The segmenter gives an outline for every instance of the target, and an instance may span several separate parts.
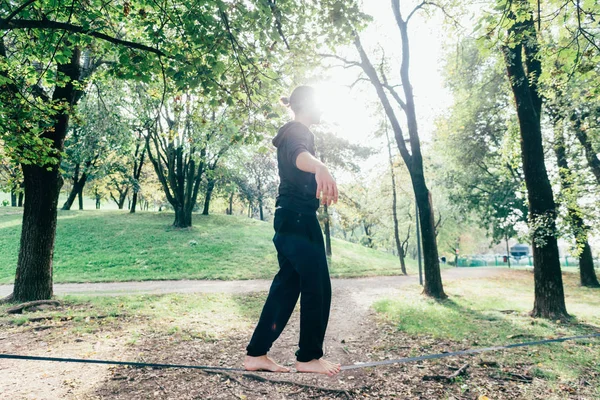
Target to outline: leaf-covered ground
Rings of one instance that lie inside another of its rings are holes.
[[[0,371],[0,389],[12,399],[301,399],[398,399],[595,399],[600,397],[600,340],[582,340],[557,344],[486,353],[477,356],[459,357],[345,371],[333,378],[305,374],[231,373],[211,373],[188,369],[163,369],[21,361],[3,361]],[[499,276],[445,281],[452,301],[439,303],[423,298],[417,286],[382,287],[374,280],[372,288],[342,289],[335,292],[331,318],[326,341],[327,356],[349,366],[357,362],[374,361],[545,338],[600,331],[599,293],[578,287],[575,276],[565,274],[568,305],[576,318],[568,324],[529,318],[526,312],[530,305],[531,273],[524,271],[501,271]],[[244,350],[264,300],[265,293],[248,294],[211,294],[111,297],[67,297],[63,306],[16,316],[1,316],[0,352],[10,353],[239,367],[243,359]],[[298,336],[298,315],[297,311],[270,354],[286,365],[292,365]],[[452,379],[444,379],[466,365],[465,372]],[[55,318],[30,322],[31,317],[50,316]]]

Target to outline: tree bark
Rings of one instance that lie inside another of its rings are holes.
[[[588,238],[589,227],[585,223],[580,214],[576,201],[570,192],[573,188],[572,179],[572,174],[567,160],[566,147],[562,127],[559,123],[559,120],[555,119],[554,124],[554,148],[557,161],[562,192],[566,197],[567,219],[579,250],[579,256],[580,282],[582,286],[597,288],[600,287],[594,268],[593,257]]]
[[[233,201],[234,193],[232,192],[229,197],[229,207],[227,213],[228,215],[232,215],[232,211]]]
[[[202,214],[205,215],[209,215],[209,211],[210,203],[212,195],[215,185],[215,179],[210,178],[208,181],[207,185],[207,189],[205,198],[203,210]]]
[[[542,101],[537,91],[537,79],[541,72],[541,65],[537,56],[537,45],[535,27],[532,16],[527,21],[517,22],[509,31],[521,39],[513,48],[507,47],[503,49],[510,84],[515,100],[521,138],[521,153],[529,206],[530,228],[532,232],[532,241],[534,265],[535,300],[532,315],[536,317],[559,319],[568,317],[565,304],[563,284],[556,235],[556,208],[550,183],[545,165],[540,118]],[[524,61],[527,65],[528,74],[524,71]],[[523,60],[523,51],[526,55],[526,60]]]
[[[99,210],[101,205],[101,196],[97,188],[96,187],[94,191],[95,199],[95,206],[97,210]]]
[[[17,194],[15,190],[13,188],[10,193],[11,199],[11,206],[13,207],[17,207]]]
[[[63,182],[58,166],[64,146],[64,140],[68,129],[69,115],[68,111],[63,111],[56,114],[53,126],[41,135],[50,140],[56,152],[57,163],[46,165],[22,165],[26,198],[24,207],[20,247],[13,292],[8,298],[13,301],[21,302],[50,299],[53,295],[52,276],[53,259],[56,228],[58,199]],[[80,49],[74,47],[69,64],[58,64],[58,72],[70,78],[71,81],[60,87],[55,87],[52,97],[53,100],[71,106],[75,105],[83,93],[73,85],[81,76],[80,58],[81,54]]]
[[[23,207],[24,203],[24,197],[25,195],[24,191],[20,191],[18,195],[18,201],[17,206],[19,207]]]
[[[589,167],[596,179],[598,185],[600,186],[600,160],[597,155],[593,148],[592,142],[590,140],[585,129],[582,126],[582,118],[573,115],[572,119],[574,123],[575,133],[578,140],[583,147],[585,156]]]
[[[139,180],[141,176],[142,168],[144,163],[145,157],[146,147],[139,141],[137,142],[134,156],[133,177],[135,183],[134,185],[133,192],[130,209],[130,213],[135,213],[138,200],[138,193],[140,190]],[[141,139],[141,133],[140,135],[140,141]],[[137,160],[139,155],[139,161]]]
[[[83,210],[84,209],[83,204],[83,186],[78,193],[78,200],[79,210]]]
[[[387,123],[385,124],[385,130],[388,152],[390,166],[392,189],[392,210],[394,226],[394,233],[396,248],[400,263],[401,269],[403,275],[407,275],[406,267],[404,258],[404,254],[401,243],[399,235],[399,226],[397,214],[397,197],[395,175],[394,170],[393,159],[391,149],[391,144],[388,133],[387,128]]]
[[[130,208],[130,213],[135,213],[138,200],[138,192],[134,191],[133,195],[132,196]]]
[[[56,217],[58,198],[62,184],[62,179],[57,168],[47,172],[46,167],[31,165],[23,165],[23,170],[27,200],[24,205],[22,231],[15,283],[12,300],[20,302],[38,300],[49,299],[53,296],[52,271],[56,226]]]
[[[87,181],[88,175],[84,172],[79,178],[79,164],[76,166],[74,175],[72,181],[73,181],[73,185],[68,197],[62,207],[62,210],[70,210],[76,198],[79,196],[79,209],[83,211],[83,206],[82,195],[83,189]]]
[[[182,207],[175,209],[175,220],[173,224],[174,227],[179,228],[187,228],[192,226],[192,222],[191,220],[192,216],[191,212],[188,212]]]

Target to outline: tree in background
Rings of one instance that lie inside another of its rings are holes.
[[[79,209],[83,210],[83,190],[90,176],[102,167],[111,152],[124,153],[123,148],[130,142],[129,129],[123,116],[119,114],[118,103],[123,100],[120,95],[120,89],[113,81],[113,88],[108,84],[101,87],[97,84],[87,92],[82,99],[78,108],[78,112],[74,117],[65,141],[65,156],[62,160],[61,167],[63,171],[63,177],[71,182],[71,189],[63,206],[62,210],[70,210],[77,196],[79,200]]]
[[[245,179],[239,183],[241,191],[249,202],[250,207],[255,204],[258,208],[259,218],[261,221],[265,220],[265,214],[264,210],[267,199],[275,199],[278,181],[277,176],[277,165],[275,152],[271,149],[264,151],[259,150],[252,152],[250,157],[243,163]]]
[[[600,78],[600,47],[589,40],[600,34],[600,30],[588,22],[596,15],[600,17],[600,7],[593,8],[591,4],[586,5],[585,13],[580,3],[575,3],[574,15],[578,29],[585,29],[584,34],[573,36],[573,32],[564,25],[552,30],[545,37],[545,53],[542,59],[544,72],[540,80],[553,135],[553,147],[558,169],[558,180],[561,188],[557,198],[566,228],[561,230],[574,245],[574,255],[578,257],[581,286],[600,287],[594,268],[593,254],[588,240],[593,225],[597,225],[600,215],[594,215],[593,207],[586,206],[586,197],[600,195],[600,162],[596,154],[594,139],[598,139],[600,110],[599,90]],[[585,18],[582,14],[588,15],[590,19]]]
[[[594,268],[594,262],[591,248],[588,239],[590,228],[584,221],[583,210],[578,204],[578,200],[581,196],[580,190],[578,190],[572,171],[569,165],[567,153],[567,147],[563,130],[563,126],[560,119],[556,118],[554,121],[554,150],[559,170],[558,172],[561,188],[561,192],[558,198],[559,204],[563,204],[566,208],[566,221],[576,244],[576,252],[579,260],[580,280],[581,286],[596,288],[600,287]]]
[[[441,277],[436,237],[435,220],[431,194],[427,186],[425,178],[417,120],[413,89],[411,84],[409,71],[410,65],[410,50],[408,32],[408,24],[413,16],[419,9],[434,3],[422,2],[406,15],[402,13],[399,0],[392,0],[392,9],[401,37],[402,58],[400,68],[400,78],[404,99],[395,89],[395,85],[390,84],[385,73],[386,68],[382,67],[378,73],[361,42],[359,35],[355,35],[354,43],[360,58],[360,62],[341,59],[348,65],[360,67],[374,88],[393,130],[397,146],[410,174],[415,197],[418,207],[425,266],[425,275],[424,294],[437,299],[443,299],[447,297],[444,291]],[[404,131],[395,110],[399,106],[406,118],[408,130],[408,140],[404,135]]]
[[[394,237],[396,248],[400,263],[403,275],[407,275],[405,260],[406,252],[406,247],[410,238],[410,225],[405,239],[401,241],[399,230],[399,226],[397,210],[398,197],[397,194],[396,177],[394,171],[394,159],[392,153],[391,141],[389,137],[387,121],[384,124],[384,129],[390,167],[390,177],[392,192],[392,213],[394,228]],[[410,219],[410,212],[409,217]]]
[[[451,203],[458,207],[457,212],[466,216],[474,216],[480,227],[486,230],[493,244],[505,242],[507,255],[509,255],[508,240],[517,236],[516,227],[527,222],[527,209],[516,119],[514,111],[510,111],[510,96],[502,61],[494,55],[484,55],[472,38],[461,41],[456,57],[449,57],[445,75],[446,84],[454,93],[454,103],[448,116],[438,121],[435,142],[436,157],[434,174],[439,185],[444,187]],[[459,250],[458,237],[453,241],[455,255]]]
[[[20,166],[16,165],[9,159],[5,157],[4,158],[0,152],[0,190],[5,191],[10,193],[11,201],[10,203],[12,207],[21,207],[23,203],[23,193],[22,186],[23,178]]]
[[[358,162],[364,160],[372,154],[372,149],[363,146],[350,143],[348,140],[341,138],[334,134],[334,127],[324,124],[322,124],[314,129],[316,154],[320,160],[335,172],[347,171],[353,173],[358,173],[360,169]],[[332,256],[331,241],[331,220],[328,206],[324,205],[322,214],[320,219],[324,227],[326,250],[328,256]]]

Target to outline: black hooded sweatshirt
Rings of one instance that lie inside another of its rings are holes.
[[[319,207],[319,200],[316,196],[317,185],[314,174],[300,170],[296,165],[296,159],[300,153],[307,151],[315,157],[314,135],[305,125],[296,121],[290,121],[280,128],[277,134],[272,141],[277,150],[278,168],[280,180],[278,194],[276,200],[276,206],[303,214],[314,214]]]

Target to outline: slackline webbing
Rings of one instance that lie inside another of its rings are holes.
[[[427,360],[438,359],[457,356],[477,354],[485,352],[540,345],[600,337],[600,333],[593,334],[558,338],[534,341],[505,345],[443,353],[433,354],[414,357],[409,357],[379,361],[375,362],[357,363],[353,365],[346,365],[341,367],[342,370],[347,370],[370,367]],[[139,367],[174,368],[184,368],[217,371],[248,372],[257,372],[255,371],[247,371],[241,368],[214,366],[152,363],[125,361],[103,360],[49,357],[5,354],[0,354],[0,358],[9,359],[47,361],[85,363],[120,365],[127,365]]]

